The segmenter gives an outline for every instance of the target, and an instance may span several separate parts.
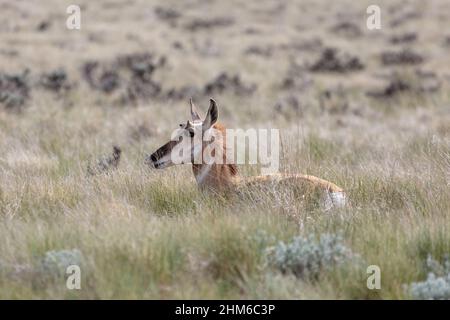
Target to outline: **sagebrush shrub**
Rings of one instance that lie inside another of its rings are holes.
[[[410,293],[412,298],[417,299],[426,299],[431,300],[450,299],[450,259],[446,258],[443,264],[440,263],[429,256],[427,260],[427,268],[429,272],[425,281],[411,283],[408,287]]]
[[[81,266],[83,263],[83,256],[81,252],[77,249],[71,250],[64,250],[54,251],[56,250],[46,252],[44,256],[41,261],[39,270],[46,275],[51,276],[59,276],[64,275],[68,266],[72,265],[76,265]]]
[[[319,239],[312,236],[306,238],[298,236],[293,238],[289,243],[280,242],[273,247],[268,248],[267,256],[269,265],[274,267],[285,273],[291,273],[298,277],[307,278],[317,278],[322,271],[330,269],[350,260],[354,257],[351,250],[344,245],[340,236],[328,234],[322,234]]]

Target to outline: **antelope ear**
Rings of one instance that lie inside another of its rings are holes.
[[[191,114],[192,120],[201,120],[200,116],[199,115],[196,107],[194,103],[193,102],[192,98],[191,97],[190,102]]]
[[[218,116],[218,108],[216,102],[212,99],[210,99],[210,104],[207,115],[206,116],[204,121],[203,122],[203,129],[206,130],[208,129],[217,122]]]

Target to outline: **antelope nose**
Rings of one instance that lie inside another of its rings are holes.
[[[147,155],[144,162],[146,163],[144,164],[151,166],[155,166],[155,164],[157,160],[156,156],[153,154],[151,155]]]

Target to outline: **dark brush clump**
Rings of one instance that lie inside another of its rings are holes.
[[[411,50],[407,49],[404,49],[400,51],[387,51],[382,53],[381,56],[381,60],[383,65],[397,65],[414,64],[418,64],[423,63],[424,59],[420,54],[416,53]]]
[[[441,86],[441,82],[438,77],[434,72],[425,72],[420,70],[416,70],[416,72],[408,77],[402,76],[398,74],[393,74],[390,78],[388,82],[385,87],[380,90],[371,91],[367,92],[367,95],[376,98],[391,98],[405,92],[410,93],[415,93],[420,95],[428,93],[432,93],[438,91]]]
[[[30,88],[27,77],[29,72],[30,71],[26,70],[22,74],[16,75],[4,74],[0,73],[0,104],[8,109],[12,109],[21,108],[26,102],[29,97],[30,93]]]
[[[114,146],[113,147],[113,151],[111,155],[100,157],[102,158],[98,159],[96,164],[92,166],[93,165],[88,165],[87,171],[89,175],[93,175],[97,174],[106,173],[112,170],[117,169],[118,166],[120,161],[122,151],[120,147]]]
[[[361,62],[358,57],[347,55],[349,54],[340,54],[337,49],[333,48],[327,48],[322,51],[320,58],[308,69],[312,72],[328,72],[343,73],[360,70],[364,69],[364,66]]]
[[[362,35],[362,32],[359,26],[351,22],[340,22],[332,27],[331,30],[332,32],[345,37],[358,37]]]
[[[120,79],[119,75],[115,70],[111,69],[106,69],[101,67],[99,62],[95,61],[91,61],[84,64],[82,68],[82,73],[83,77],[87,82],[93,90],[94,89],[99,90],[105,93],[110,93],[114,91],[119,87],[120,83]]]
[[[390,80],[386,87],[381,91],[379,92],[374,92],[368,95],[371,95],[375,97],[383,97],[385,98],[392,97],[400,93],[411,90],[411,84],[401,79],[396,78],[398,79],[394,79]]]
[[[53,91],[58,93],[63,92],[68,90],[72,87],[69,83],[68,81],[68,77],[66,71],[62,69],[59,69],[54,71],[47,73],[42,74],[39,81],[40,85],[44,88],[48,90]]]
[[[252,55],[261,56],[267,58],[271,57],[275,54],[279,52],[284,52],[286,51],[291,52],[316,51],[320,50],[323,46],[322,41],[316,37],[311,39],[302,41],[292,41],[285,43],[283,43],[277,46],[271,45],[262,45],[264,46],[256,45],[252,45],[247,48],[243,53],[246,55]]]
[[[134,103],[141,99],[146,99],[156,97],[162,92],[162,86],[153,79],[153,73],[159,68],[163,67],[166,63],[166,59],[164,56],[158,58],[149,53],[135,53],[133,54],[121,55],[111,62],[101,63],[97,61],[93,61],[85,63],[82,68],[83,77],[92,88],[109,94],[121,90],[121,102],[126,103],[130,102]]]
[[[247,84],[242,81],[240,75],[230,75],[226,72],[222,72],[216,77],[204,85],[199,87],[192,85],[186,85],[179,88],[173,88],[167,91],[164,95],[165,99],[178,100],[185,100],[191,98],[199,99],[203,97],[206,97],[226,92],[239,96],[252,95],[257,88],[256,84]]]
[[[116,63],[118,68],[123,68],[127,69],[131,71],[132,75],[137,77],[141,79],[150,79],[156,69],[162,67],[166,64],[166,58],[163,56],[158,59],[150,53],[136,53],[134,54],[122,55],[118,57]]]
[[[274,52],[274,49],[271,45],[265,46],[252,45],[248,47],[244,52],[245,55],[250,55],[261,56],[267,58],[272,56]]]
[[[48,30],[51,26],[51,22],[46,20],[45,20],[41,22],[37,25],[36,30],[40,32],[43,32]]]
[[[161,20],[168,21],[172,21],[178,19],[181,15],[178,11],[172,8],[163,7],[157,6],[154,10],[155,15]]]
[[[417,33],[413,32],[409,32],[411,33],[406,33],[392,36],[389,41],[393,44],[401,44],[415,42],[417,39]]]
[[[202,30],[210,30],[214,28],[221,28],[230,26],[234,24],[234,19],[233,19],[229,17],[218,17],[214,18],[198,18],[193,20],[186,25],[186,29],[193,32],[195,31]]]
[[[101,63],[97,61],[93,61],[85,63],[82,68],[83,77],[92,89],[96,89],[109,94],[117,91],[120,93],[118,102],[124,104],[135,103],[141,100],[156,99],[182,100],[193,97],[198,98],[221,93],[226,91],[239,96],[248,95],[252,94],[258,87],[254,84],[247,84],[242,81],[240,75],[233,75],[223,72],[203,86],[186,85],[179,88],[166,89],[158,82],[154,80],[154,72],[166,64],[166,60],[165,56],[157,58],[149,53],[141,53],[118,56],[113,62],[107,63]]]
[[[321,39],[315,37],[313,38],[301,41],[293,41],[286,43],[280,44],[278,48],[279,50],[284,51],[302,52],[305,51],[313,51],[313,52],[321,50],[323,48],[323,44]]]
[[[125,101],[137,102],[139,100],[145,100],[159,96],[162,91],[162,86],[154,80],[152,79],[154,71],[159,68],[164,66],[166,63],[166,59],[164,56],[159,58],[158,61],[153,55],[146,53],[142,54],[135,54],[122,56],[117,59],[119,67],[125,68],[131,72],[131,77],[127,83],[125,95],[122,96],[122,100]]]
[[[211,81],[206,84],[204,88],[204,95],[210,95],[219,94],[225,91],[230,91],[237,95],[249,95],[253,93],[257,88],[255,84],[244,84],[241,79],[240,75],[236,75],[230,76],[224,71]]]

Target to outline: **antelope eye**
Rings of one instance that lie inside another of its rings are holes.
[[[183,124],[179,124],[179,127],[183,127]]]
[[[194,136],[194,131],[192,130],[188,130],[189,135],[192,139]]]

